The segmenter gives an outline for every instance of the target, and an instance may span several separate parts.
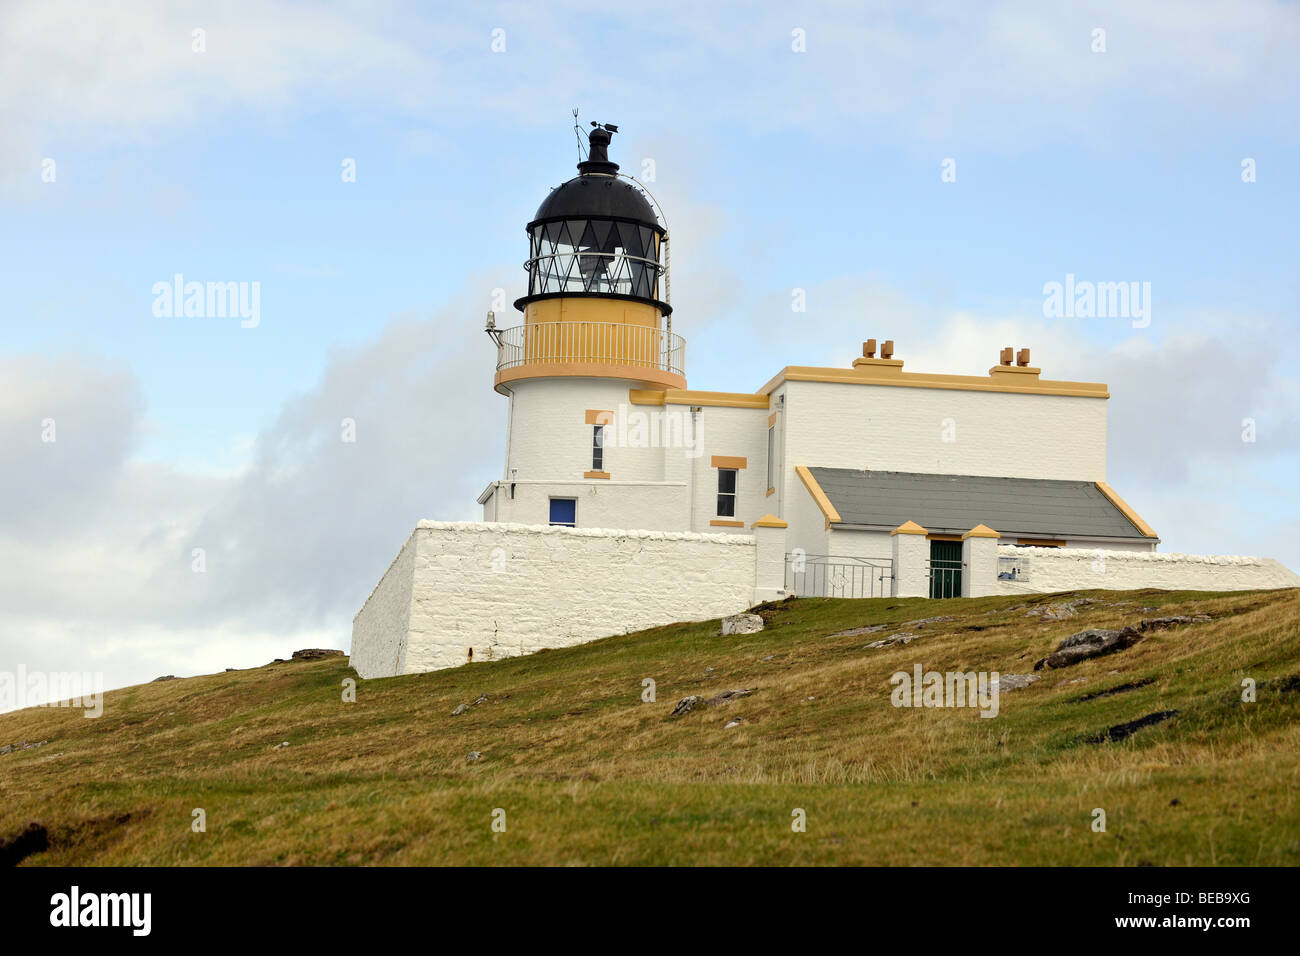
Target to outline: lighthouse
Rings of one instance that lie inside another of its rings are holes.
[[[629,396],[644,390],[685,390],[684,339],[672,331],[666,220],[649,193],[608,157],[616,125],[594,124],[588,135],[588,156],[577,164],[577,175],[551,190],[528,223],[527,293],[513,303],[523,321],[512,327],[499,327],[492,315],[487,330],[498,350],[493,388],[509,401],[504,475],[480,496],[486,519],[591,527],[593,521],[650,522],[649,527],[679,527],[688,520],[686,514],[665,514],[664,482],[682,488],[688,476],[666,472],[659,440],[628,440]],[[692,425],[688,412],[675,424],[678,437]]]
[[[687,388],[683,340],[672,330],[667,222],[656,201],[608,157],[615,126],[594,124],[577,175],[550,191],[528,223],[527,287],[517,302],[519,325],[487,328],[497,351],[493,387],[508,403],[503,471],[478,497],[483,521],[420,521],[354,621],[352,663],[363,678],[412,673],[554,648],[673,622],[717,618],[791,595],[850,598],[965,597],[1089,588],[1239,589],[1300,586],[1300,577],[1271,559],[1156,554],[1159,536],[1107,482],[1107,384],[1044,378],[1029,350],[989,341],[986,372],[974,374],[906,370],[891,338],[866,338],[860,355],[837,367],[738,368],[725,353],[705,356],[764,383],[752,392]],[[771,345],[794,349],[816,339],[816,323],[787,327]]]

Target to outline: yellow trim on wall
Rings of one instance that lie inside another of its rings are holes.
[[[929,535],[928,530],[913,521],[908,520],[890,532],[891,536],[899,534],[922,535]]]
[[[744,528],[744,521],[736,521],[715,519],[710,521],[710,526],[723,527],[735,527]]]
[[[684,376],[671,372],[639,365],[631,365],[612,362],[567,361],[563,362],[528,361],[513,367],[496,371],[494,387],[515,381],[537,378],[562,377],[586,377],[619,379],[676,389],[687,384]]]
[[[768,416],[767,424],[769,429],[775,425],[779,415],[778,413],[774,413]]]
[[[1067,542],[1062,539],[1037,539],[1017,538],[1017,546],[1045,547],[1062,548],[1067,547]]]
[[[824,515],[828,524],[841,522],[841,517],[808,468],[799,464],[796,468],[796,472]]]
[[[750,525],[751,528],[788,528],[788,523],[772,514],[768,513]]]
[[[631,404],[652,405],[663,405],[668,404],[765,409],[770,407],[770,396],[760,394],[701,391],[671,388],[663,390],[649,389],[629,389],[629,400]]]
[[[711,459],[711,467],[718,468],[743,470],[747,468],[747,458],[743,457],[724,456],[714,455]]]
[[[1144,536],[1154,538],[1159,537],[1150,526],[1120,497],[1105,483],[1105,482],[1097,481],[1095,485],[1111,502],[1118,509],[1133,523]]]
[[[964,536],[955,534],[937,533],[926,533],[927,540],[939,541],[958,542],[962,541]]]
[[[878,368],[872,364],[849,369],[791,366],[786,367],[758,390],[760,394],[769,394],[783,383],[793,381],[909,387],[937,389],[1001,392],[1099,398],[1109,398],[1108,386],[1104,384],[1035,379],[1032,375],[1000,374],[1006,367],[1000,367],[998,375],[976,376],[904,372],[896,367]]]
[[[614,412],[610,410],[587,409],[586,412],[586,424],[591,425],[611,425],[614,421]]]
[[[765,497],[770,496],[775,493],[776,490],[775,487],[769,487],[765,493]]]
[[[583,477],[586,479],[609,479],[611,476],[609,472],[605,471],[585,471]]]

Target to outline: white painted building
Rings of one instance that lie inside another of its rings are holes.
[[[552,190],[529,224],[528,290],[515,304],[523,323],[506,329],[489,316],[488,331],[498,351],[494,387],[509,403],[503,472],[480,494],[484,525],[421,523],[356,619],[353,658],[362,676],[408,672],[572,643],[674,620],[705,618],[789,593],[835,596],[950,596],[1037,589],[1034,567],[1055,587],[1138,587],[1143,574],[1177,587],[1185,555],[1155,563],[1119,558],[1111,566],[1131,571],[1099,580],[1096,554],[1151,555],[1160,539],[1106,483],[1106,384],[1045,379],[1025,349],[1002,348],[980,375],[906,371],[891,341],[868,340],[850,368],[784,367],[753,392],[733,393],[688,388],[683,337],[674,332],[668,292],[669,230],[650,196],[607,159],[610,130],[596,127],[578,176]],[[1235,559],[1227,587],[1290,586],[1300,578],[1264,559]],[[1208,565],[1201,560],[1193,578],[1205,582]]]

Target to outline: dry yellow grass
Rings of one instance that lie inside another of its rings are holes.
[[[358,683],[356,703],[343,703],[344,659],[292,663],[123,689],[106,697],[103,717],[92,721],[71,710],[36,709],[0,716],[0,743],[48,741],[43,747],[0,755],[0,838],[39,820],[50,832],[51,847],[25,864],[1204,864],[1293,865],[1300,861],[1300,689],[1284,680],[1300,674],[1300,591],[1211,594],[1144,591],[967,600],[792,601],[774,611],[767,630],[752,636],[719,638],[716,622],[670,626],[565,650],[421,675]],[[1030,687],[1002,694],[1000,716],[984,720],[972,709],[894,709],[889,675],[921,662],[927,669],[1024,673],[1071,632],[1171,614],[1209,614],[1213,621],[1154,632],[1130,650],[1054,672]],[[1087,743],[1095,732],[1158,710],[1179,710],[1180,716],[1119,743]],[[752,686],[754,695],[671,718],[678,699]],[[938,615],[952,619],[918,629],[911,645],[866,649],[902,622]],[[1090,598],[1068,621],[1029,615],[1034,606]],[[1082,695],[1150,678],[1145,686],[1085,702]],[[839,630],[877,623],[889,625],[878,634],[833,638]],[[1257,703],[1241,702],[1241,681],[1248,676],[1260,684]],[[207,833],[190,830],[194,807],[207,811]],[[806,811],[807,833],[792,832],[792,810]],[[1091,830],[1094,808],[1107,811],[1106,833]],[[642,702],[643,678],[657,683],[657,701]],[[490,698],[454,718],[450,712],[482,695]],[[505,812],[506,832],[491,829],[496,809]]]

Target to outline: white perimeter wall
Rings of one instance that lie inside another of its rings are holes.
[[[1029,559],[1029,577],[1027,581],[997,581],[997,594],[1052,592],[1079,589],[1106,589],[1127,590],[1143,588],[1174,590],[1212,590],[1217,591],[1283,588],[1300,586],[1300,577],[1274,559],[1254,557],[1060,548],[1027,548],[998,546],[998,557],[1021,557]]]
[[[1098,549],[1114,551],[1152,552],[1157,548],[1158,539],[1134,539],[1127,541],[1105,540],[1067,537],[1065,546],[1070,549],[1086,549],[1093,550]],[[1004,546],[1016,546],[1018,536],[1009,536],[1000,539],[998,543]],[[1023,547],[1032,547],[1032,545],[1027,545]]]
[[[579,644],[594,639],[680,621],[713,619],[750,607],[755,589],[756,547],[753,536],[562,528],[513,524],[422,521],[354,621],[351,659],[360,676],[369,678],[452,667],[472,660],[481,661]]]
[[[413,572],[416,549],[416,534],[411,534],[355,618],[351,651],[351,666],[363,677],[401,673],[401,658],[409,625],[413,586]]]

